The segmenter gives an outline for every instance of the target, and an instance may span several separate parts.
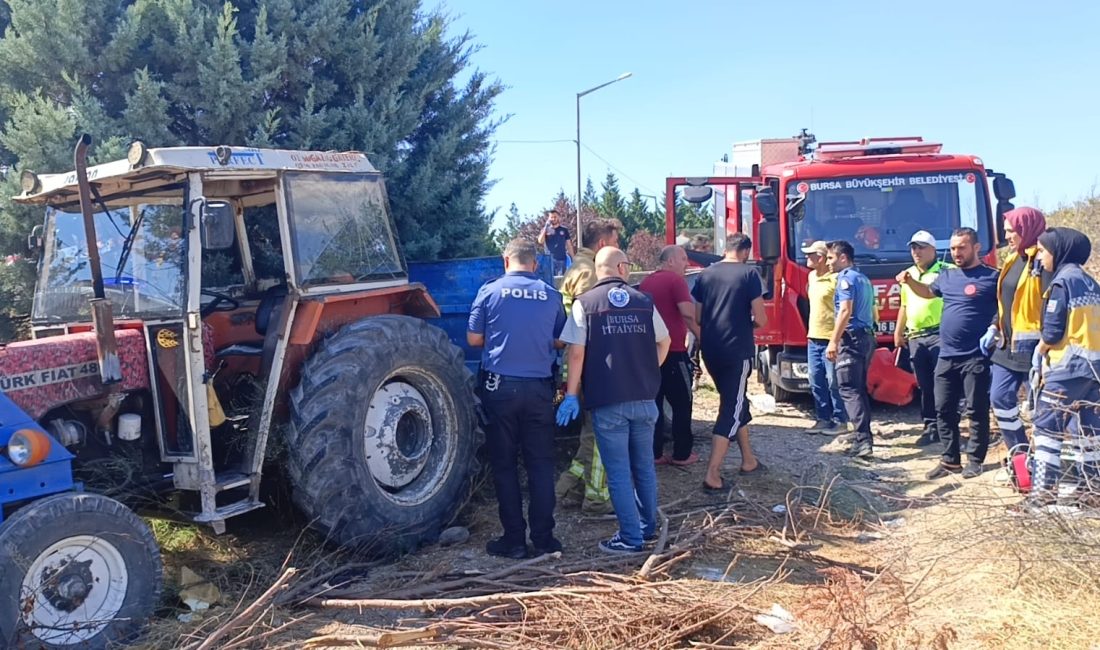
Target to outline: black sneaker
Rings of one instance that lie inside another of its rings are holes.
[[[551,537],[547,543],[536,543],[532,540],[532,557],[536,557],[557,552],[561,552],[563,549],[561,542],[555,538]]]
[[[640,553],[644,551],[642,545],[635,545],[629,544],[622,539],[617,532],[612,538],[599,542],[599,549],[604,552],[614,554],[625,554]]]
[[[848,454],[856,458],[865,459],[870,459],[873,455],[873,447],[871,442],[854,442]]]
[[[982,464],[976,461],[970,461],[962,471],[961,474],[962,478],[967,479],[974,478],[982,474],[983,470]]]
[[[914,444],[918,447],[925,447],[940,442],[940,438],[938,434],[933,431],[925,430]]]
[[[660,535],[655,531],[647,535],[643,533],[643,547],[651,547],[655,545]]]
[[[937,464],[934,468],[926,473],[925,477],[929,480],[933,480],[945,477],[951,474],[958,473],[961,471],[961,467],[947,465],[941,462]]]
[[[486,551],[489,555],[514,559],[524,559],[528,557],[528,552],[526,544],[520,543],[518,545],[503,538],[496,538],[486,543]]]

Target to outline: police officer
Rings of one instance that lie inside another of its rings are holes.
[[[943,299],[938,297],[926,299],[916,295],[907,285],[901,284],[900,304],[895,331],[895,346],[899,348],[907,344],[909,356],[921,395],[921,414],[924,426],[922,434],[915,443],[919,448],[939,441],[934,391],[935,381],[935,369],[940,353],[940,339],[939,334],[943,308]],[[919,282],[927,285],[934,281],[941,271],[952,266],[939,260],[935,237],[929,232],[922,230],[913,234],[909,242],[909,248],[914,264],[905,271]]]
[[[1045,298],[1045,306],[1042,312],[1041,339],[1033,355],[1030,382],[1033,394],[1038,393],[1034,415],[1034,476],[1029,501],[1032,505],[1043,506],[1056,501],[1055,487],[1060,476],[1062,447],[1069,437],[1075,438],[1079,478],[1085,482],[1076,492],[1083,505],[1095,505],[1100,483],[1100,399],[1100,333],[1096,325],[1100,318],[1100,285],[1082,268],[1091,254],[1091,242],[1083,233],[1071,228],[1049,228],[1038,239],[1038,259],[1044,271],[1054,276]]]
[[[873,442],[870,424],[870,399],[867,390],[867,375],[876,344],[873,331],[874,323],[874,292],[869,279],[854,266],[854,249],[848,241],[838,240],[828,244],[827,262],[830,270],[838,275],[834,301],[836,311],[834,329],[826,351],[826,358],[834,363],[840,392],[849,420],[854,425],[854,438],[850,453],[857,458],[870,458],[873,452]]]
[[[566,396],[558,410],[557,423],[563,426],[580,414],[579,394],[583,382],[585,408],[591,410],[597,445],[606,472],[609,492],[619,524],[619,533],[599,544],[600,550],[611,553],[641,552],[645,540],[656,537],[657,488],[653,449],[653,436],[657,410],[654,400],[661,383],[660,365],[665,359],[671,343],[667,328],[649,296],[627,285],[629,263],[624,253],[615,247],[605,247],[595,256],[597,284],[576,298],[562,340],[569,344]]]
[[[482,286],[472,306],[468,324],[467,341],[473,347],[483,347],[482,368],[479,379],[479,395],[487,415],[486,440],[497,496],[503,535],[486,543],[486,552],[492,555],[518,559],[529,556],[526,542],[527,524],[524,519],[518,473],[517,455],[522,454],[528,478],[530,541],[537,555],[561,550],[561,543],[553,537],[555,497],[554,486],[554,425],[552,368],[559,337],[566,320],[559,292],[535,276],[536,252],[534,243],[516,238],[504,250],[505,275]]]

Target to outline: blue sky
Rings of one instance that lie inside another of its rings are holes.
[[[946,152],[978,154],[988,166],[1013,177],[1021,203],[1051,209],[1099,190],[1100,174],[1094,151],[1100,144],[1100,86],[1095,82],[1100,43],[1094,31],[1100,22],[1100,2],[816,2],[756,3],[725,1],[672,2],[611,0],[557,1],[452,0],[441,4],[452,17],[452,32],[469,31],[480,48],[472,63],[508,86],[497,102],[497,114],[511,116],[498,130],[492,175],[497,181],[485,203],[501,217],[513,201],[525,216],[545,208],[559,189],[576,194],[575,94],[629,71],[634,76],[582,98],[582,166],[597,185],[610,169],[624,189],[659,195],[668,175],[706,175],[734,141],[790,136],[809,126],[821,141],[916,134],[944,143]],[[519,141],[564,140],[543,144]]]

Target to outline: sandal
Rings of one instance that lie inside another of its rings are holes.
[[[703,490],[706,492],[710,492],[714,493],[719,492],[727,492],[729,489],[724,480],[722,481],[721,485],[716,487],[707,484],[705,480],[702,483]]]
[[[768,468],[762,462],[758,460],[757,465],[754,469],[750,470],[746,470],[742,469],[738,471],[742,475],[749,475],[754,474],[763,473],[767,472]]]

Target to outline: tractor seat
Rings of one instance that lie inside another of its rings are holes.
[[[268,331],[273,319],[277,322],[279,310],[284,302],[287,294],[287,285],[276,285],[264,291],[254,317],[254,327],[257,334],[264,338],[263,343],[238,343],[227,346],[217,351],[217,356],[250,356],[263,357],[265,348],[269,347],[267,340],[272,339],[271,346],[273,350],[274,337],[268,337]]]

